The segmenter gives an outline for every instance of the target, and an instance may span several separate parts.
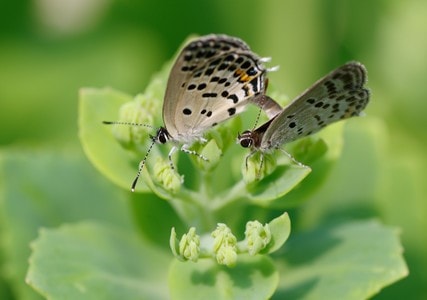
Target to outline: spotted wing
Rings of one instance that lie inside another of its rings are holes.
[[[163,116],[166,127],[169,133],[175,140],[191,142],[194,138],[200,137],[204,131],[242,111],[247,103],[254,97],[264,92],[266,70],[260,61],[259,57],[252,53],[247,45],[239,39],[222,35],[210,35],[193,41],[183,49],[171,71],[166,92],[163,110]]]
[[[261,149],[267,149],[279,146],[305,136],[315,133],[331,123],[344,119],[359,115],[368,103],[370,94],[369,90],[364,87],[367,80],[367,72],[365,68],[361,63],[355,62],[350,62],[336,69],[318,81],[294,100],[270,123],[263,136],[261,144]]]

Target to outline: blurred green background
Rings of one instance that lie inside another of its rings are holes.
[[[378,196],[372,205],[383,222],[401,228],[404,253],[411,273],[407,278],[386,289],[376,299],[427,299],[427,236],[424,231],[427,227],[427,178],[425,172],[427,165],[427,117],[427,1],[419,0],[397,1],[344,0],[270,1],[243,0],[235,1],[188,1],[39,0],[29,1],[1,1],[0,6],[0,143],[3,150],[22,148],[38,149],[42,148],[81,151],[77,135],[77,104],[78,92],[81,87],[111,87],[132,94],[143,92],[151,77],[173,55],[184,40],[191,34],[224,33],[242,38],[261,56],[270,56],[274,65],[280,65],[280,71],[270,74],[270,85],[293,98],[320,77],[336,67],[350,60],[359,60],[367,66],[372,97],[366,113],[378,119],[378,129],[382,137],[380,159],[382,173],[378,182],[372,183]],[[364,190],[366,182],[352,181],[353,188]],[[363,145],[355,147],[363,153]]]

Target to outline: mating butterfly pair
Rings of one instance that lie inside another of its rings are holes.
[[[163,115],[164,127],[160,127],[151,142],[164,144],[169,141],[182,144],[181,151],[196,155],[205,160],[206,158],[186,147],[196,141],[203,141],[203,133],[218,124],[242,112],[249,103],[257,105],[266,113],[270,120],[255,130],[243,132],[238,138],[242,147],[249,147],[253,150],[250,155],[258,151],[264,152],[313,133],[334,122],[357,115],[365,108],[369,100],[369,91],[363,86],[366,82],[366,70],[362,64],[355,62],[348,63],[322,78],[283,109],[272,99],[266,95],[268,69],[262,64],[269,59],[259,57],[251,51],[248,45],[240,39],[223,35],[208,35],[192,41],[181,51],[170,72],[163,105]],[[136,178],[132,184],[133,192],[147,158],[148,152],[141,162]],[[174,145],[169,154],[169,158],[178,148]],[[121,122],[103,122],[107,124],[130,124]]]

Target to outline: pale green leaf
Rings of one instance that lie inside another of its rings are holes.
[[[310,232],[292,236],[279,255],[275,254],[277,265],[281,271],[280,286],[272,299],[339,299],[346,300],[367,299],[378,293],[381,289],[408,275],[408,270],[402,254],[403,250],[400,243],[398,231],[393,228],[386,227],[375,221],[356,221],[343,224],[337,224],[320,228]]]
[[[298,166],[299,165],[278,165],[276,169],[271,174],[259,181],[251,184],[247,186],[248,196],[252,202],[262,206],[268,206],[273,201],[283,196],[289,192],[305,178],[310,172],[310,168]]]
[[[285,213],[280,216],[274,219],[268,223],[272,236],[272,240],[268,246],[263,252],[271,253],[274,252],[283,246],[283,245],[287,240],[290,234],[291,230],[291,224],[288,213]]]
[[[254,299],[266,299],[270,298],[276,289],[279,277],[273,262],[270,257],[258,255],[251,258],[249,255],[239,255],[237,265],[233,268],[218,265],[214,259],[200,259],[197,263],[174,261],[171,266],[169,276],[169,286],[172,299],[243,299],[247,300]]]
[[[59,153],[46,150],[42,152],[33,150],[25,151],[3,152],[1,157],[0,172],[1,179],[0,210],[0,222],[2,230],[0,237],[5,262],[2,266],[5,277],[12,288],[14,294],[20,299],[40,299],[36,293],[24,283],[24,279],[28,266],[28,258],[30,254],[29,244],[37,235],[38,228],[43,227],[57,226],[64,222],[71,222],[84,219],[101,220],[128,228],[131,227],[128,210],[122,194],[90,167],[82,156],[71,153]]]
[[[130,191],[131,184],[136,175],[138,168],[138,160],[133,153],[123,148],[115,138],[112,132],[112,126],[103,124],[102,121],[118,121],[120,107],[124,104],[133,100],[131,96],[114,90],[109,88],[101,89],[97,89],[85,88],[80,91],[79,112],[79,136],[85,153],[95,167],[105,176],[121,187]],[[138,191],[149,191],[148,187],[141,181],[137,185]]]
[[[169,252],[164,252],[143,241],[134,231],[129,231],[95,222],[82,222],[77,224],[64,225],[56,229],[42,229],[38,237],[32,245],[33,252],[30,258],[30,266],[27,276],[26,281],[43,295],[50,299],[168,299],[167,278],[168,267],[171,257]]]

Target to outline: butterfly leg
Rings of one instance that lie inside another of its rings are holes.
[[[300,162],[295,159],[290,153],[285,150],[281,148],[277,148],[281,151],[288,156],[289,159],[295,164],[301,167],[307,168],[307,166]]]
[[[200,154],[193,150],[187,149],[188,145],[184,144],[181,148],[181,152],[182,151],[188,154],[193,155],[194,155],[205,161],[210,161],[206,157]]]
[[[264,164],[264,155],[261,151],[260,153],[260,165],[256,175],[256,179],[259,179],[261,176],[261,170]],[[249,158],[253,156],[253,155],[259,151],[255,150],[254,150],[248,154],[245,159],[246,172],[248,169],[248,162]]]
[[[252,151],[246,156],[245,161],[246,172],[248,169],[248,162],[249,158],[253,156],[257,151]]]
[[[258,179],[260,179],[261,175],[261,171],[264,164],[264,155],[261,151],[260,156],[260,164],[256,177]]]

